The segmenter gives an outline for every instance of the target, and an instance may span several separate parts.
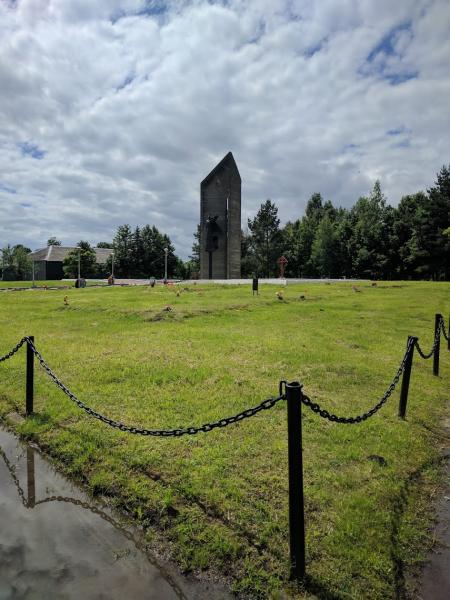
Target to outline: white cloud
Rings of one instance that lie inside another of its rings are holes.
[[[450,98],[450,4],[445,0],[378,1],[232,0],[225,2],[167,2],[136,0],[20,0],[0,3],[0,244],[21,242],[35,248],[54,234],[70,245],[85,237],[93,242],[112,238],[118,224],[153,224],[170,235],[180,256],[188,256],[199,212],[199,182],[230,149],[234,153],[243,181],[243,226],[268,196],[278,204],[282,221],[300,216],[310,195],[319,190],[336,204],[349,206],[379,178],[391,204],[396,204],[402,195],[430,186],[443,163],[449,164]]]

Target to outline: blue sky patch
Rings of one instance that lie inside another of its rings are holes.
[[[396,148],[406,148],[410,147],[411,143],[409,139],[405,139],[396,143],[391,147]]]
[[[134,80],[135,78],[134,74],[129,74],[120,85],[116,87],[116,90],[117,92],[125,88],[131,84]]]
[[[419,74],[417,70],[408,69],[400,63],[404,53],[398,46],[398,41],[400,37],[407,33],[411,40],[413,36],[412,31],[412,25],[411,21],[407,21],[391,29],[374,47],[368,54],[364,65],[360,70],[361,74],[366,75],[377,75],[388,82],[392,85],[398,85],[417,78]]]
[[[32,207],[32,204],[28,203],[21,203],[21,206],[25,208],[29,208]]]
[[[358,145],[351,143],[346,145],[345,145],[342,150],[344,152],[352,152],[357,150],[358,148],[359,150],[359,145]]]
[[[35,159],[39,160],[43,159],[46,154],[46,151],[40,149],[37,144],[30,142],[22,142],[17,145],[20,149],[23,156],[30,156]]]
[[[323,47],[327,41],[327,37],[325,37],[317,43],[307,48],[304,53],[308,58],[311,57],[318,52],[320,52]]]
[[[17,190],[11,186],[2,182],[0,182],[0,191],[3,191],[12,194],[17,194]]]
[[[401,127],[394,128],[387,131],[386,134],[390,136],[394,136],[399,135],[405,132],[405,128],[403,126],[399,126]]]
[[[121,19],[131,16],[138,16],[159,17],[167,12],[167,5],[165,1],[159,0],[148,0],[145,4],[140,10],[132,12],[128,12],[121,8],[111,15],[110,20],[112,24],[114,24]]]
[[[371,63],[376,59],[378,55],[382,54],[385,56],[392,56],[396,54],[395,45],[399,34],[404,31],[411,31],[411,22],[409,21],[399,25],[390,30],[371,51],[367,57],[367,62]]]
[[[395,127],[387,131],[386,130],[386,135],[391,136],[395,136],[403,134],[409,134],[413,131],[411,129],[407,128],[403,125],[400,126],[396,127]]]
[[[386,73],[383,74],[383,77],[393,85],[398,85],[406,82],[412,79],[417,79],[419,74],[417,70],[416,72],[394,73],[390,74]]]
[[[146,15],[144,16],[159,16],[163,14],[167,11],[167,6],[165,2],[156,0],[154,0],[146,3],[144,7],[136,14],[140,16]]]

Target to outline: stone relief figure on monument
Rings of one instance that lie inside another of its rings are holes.
[[[206,228],[206,239],[205,250],[208,252],[213,252],[218,249],[218,237],[217,235],[221,230],[217,223],[218,215],[212,217],[209,214],[205,224]]]

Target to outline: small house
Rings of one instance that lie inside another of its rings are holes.
[[[64,278],[63,266],[63,262],[70,252],[77,249],[73,247],[50,245],[48,247],[34,251],[28,255],[34,264],[34,276],[35,280],[58,280]],[[113,253],[113,249],[103,248],[93,248],[96,255],[96,262],[100,265],[106,265],[109,256]]]

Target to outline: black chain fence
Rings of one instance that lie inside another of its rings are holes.
[[[301,385],[297,382],[288,383],[284,381],[280,382],[279,396],[266,399],[256,406],[232,416],[198,426],[170,429],[146,429],[127,425],[105,416],[89,407],[75,396],[59,379],[36,348],[32,337],[25,337],[7,354],[0,358],[0,363],[12,357],[25,342],[27,346],[26,415],[33,413],[33,357],[35,356],[44,370],[56,385],[80,408],[93,417],[109,425],[122,431],[145,436],[176,437],[212,431],[249,418],[264,410],[270,409],[282,400],[287,400],[288,416],[289,508],[291,577],[303,581],[305,574],[305,527],[303,489],[302,445],[301,424],[301,404],[305,405],[321,417],[332,422],[347,424],[357,424],[365,421],[379,411],[386,403],[391,396],[403,373],[403,380],[400,398],[399,417],[404,418],[414,349],[416,347],[421,357],[427,359],[435,354],[433,373],[438,376],[439,368],[439,353],[441,332],[448,341],[448,336],[444,320],[441,315],[435,315],[435,335],[431,351],[427,354],[422,351],[416,337],[408,337],[407,347],[399,366],[389,386],[379,401],[369,410],[357,416],[339,416],[330,412],[311,400],[303,391]],[[5,454],[0,449],[0,453],[10,471],[24,506],[28,505],[16,475]],[[64,497],[53,496],[35,503],[36,504],[55,501],[65,501]]]
[[[270,409],[282,400],[286,400],[286,394],[282,393],[281,383],[279,396],[266,399],[256,406],[240,412],[235,415],[223,418],[217,421],[206,423],[199,426],[192,426],[170,429],[147,429],[128,425],[110,418],[96,411],[77,398],[75,394],[59,379],[36,348],[33,341],[30,337],[24,336],[11,351],[0,358],[0,363],[12,357],[21,347],[26,342],[44,370],[52,380],[62,391],[67,397],[88,414],[112,427],[128,433],[146,436],[167,437],[178,437],[186,435],[209,432],[217,428],[222,428],[255,415],[261,411]],[[381,409],[391,396],[397,385],[404,370],[408,356],[415,345],[421,357],[427,359],[433,356],[439,343],[441,332],[448,341],[448,337],[444,320],[441,316],[435,335],[433,345],[429,353],[424,353],[419,344],[417,338],[409,338],[407,348],[398,368],[389,386],[379,401],[369,411],[357,416],[339,416],[330,412],[312,400],[301,390],[301,400],[304,405],[323,418],[333,422],[345,424],[357,424],[365,421]]]
[[[28,337],[23,337],[13,349],[8,353],[1,357],[0,358],[0,362],[6,361],[7,360],[11,358],[21,347],[24,343],[28,341]]]
[[[322,408],[319,404],[314,402],[302,391],[301,396],[302,403],[323,418],[330,420],[328,421],[346,424],[357,424],[366,420],[375,414],[379,410],[380,410],[390,397],[395,389],[404,370],[409,353],[414,344],[414,340],[410,338],[404,355],[396,373],[391,383],[378,403],[369,410],[361,415],[354,417],[344,417],[333,414]]]
[[[3,449],[0,446],[0,455],[3,459],[8,470],[11,476],[15,486],[17,490],[22,503],[25,508],[28,508],[28,502],[25,497],[25,494],[22,488],[21,488],[19,480],[16,474],[16,470],[14,465],[12,465]]]
[[[439,326],[436,330],[434,339],[432,347],[429,353],[424,353],[419,344],[417,339],[415,345],[420,356],[424,359],[428,359],[432,357],[436,350],[438,343],[439,345],[441,330],[446,337],[445,330],[445,325],[444,320],[445,319],[441,318]]]
[[[223,418],[215,422],[207,423],[200,426],[192,426],[176,429],[156,430],[140,428],[126,425],[122,423],[109,418],[95,411],[80,400],[63,384],[45,361],[30,339],[27,338],[28,343],[36,356],[40,364],[57,386],[75,403],[88,414],[97,419],[113,427],[125,432],[146,436],[169,437],[177,437],[185,435],[191,435],[203,432],[209,432],[216,428],[221,428],[253,416],[262,410],[266,410],[271,408],[281,400],[285,399],[285,395],[280,395],[275,398],[270,398],[265,400],[258,405],[243,411],[233,416]]]

